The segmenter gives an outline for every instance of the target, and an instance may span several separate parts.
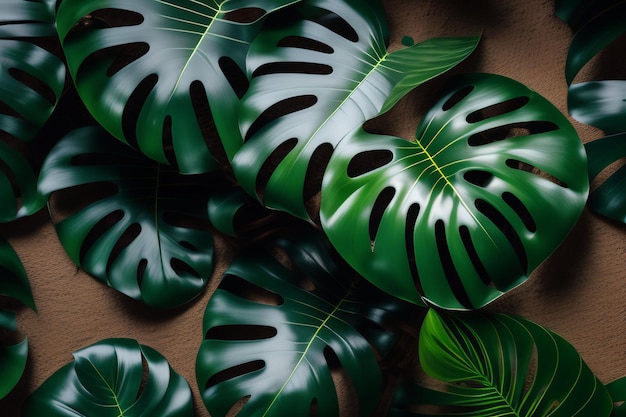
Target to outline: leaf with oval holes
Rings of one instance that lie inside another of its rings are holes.
[[[334,246],[352,267],[373,283],[392,295],[419,304],[423,300],[445,308],[468,309],[481,307],[526,280],[529,273],[554,251],[575,224],[583,209],[588,191],[585,154],[575,130],[563,115],[544,98],[516,81],[495,75],[475,74],[456,79],[420,123],[415,141],[373,134],[358,128],[338,146],[329,163],[322,187],[321,202],[321,224]]]
[[[215,178],[207,174],[191,176],[180,175],[168,167],[158,164],[111,137],[103,129],[92,127],[71,132],[54,147],[42,167],[40,189],[47,195],[57,191],[79,188],[79,199],[61,198],[59,202],[71,208],[71,203],[83,205],[55,225],[60,240],[71,259],[87,272],[121,292],[154,307],[169,308],[180,305],[196,297],[204,288],[211,274],[213,265],[213,239],[208,227],[207,212],[208,195],[215,186]]]
[[[45,205],[45,197],[39,194],[37,188],[37,172],[39,168],[34,166],[35,162],[29,145],[52,113],[58,101],[64,86],[65,78],[65,67],[62,61],[50,52],[36,44],[41,38],[56,39],[54,23],[54,5],[44,1],[6,0],[3,4],[3,11],[0,15],[0,104],[0,196],[0,222],[6,222],[35,213]]]
[[[256,196],[268,207],[282,210],[304,219],[316,219],[316,208],[307,208],[307,201],[317,194],[325,162],[338,142],[349,132],[369,119],[390,108],[407,93],[415,87],[455,66],[472,52],[478,43],[478,37],[431,39],[410,47],[391,52],[387,51],[388,30],[383,10],[379,0],[357,1],[314,0],[301,7],[304,19],[283,19],[295,23],[261,32],[251,46],[247,61],[250,86],[239,107],[241,131],[246,141],[232,161],[233,170],[239,182],[251,195]]]
[[[212,417],[225,416],[238,401],[250,397],[237,416],[309,416],[313,409],[321,416],[339,415],[335,373],[339,370],[343,382],[353,386],[354,404],[358,403],[359,415],[370,415],[380,396],[383,382],[374,348],[383,357],[397,338],[392,329],[395,321],[412,311],[412,306],[379,292],[364,280],[354,282],[354,272],[332,253],[327,240],[318,232],[293,229],[293,236],[277,239],[277,246],[289,269],[271,256],[260,253],[258,248],[235,259],[225,274],[220,285],[208,303],[203,324],[204,338],[197,357],[196,374],[203,400]]]
[[[626,154],[626,80],[603,80],[582,82],[571,84],[576,76],[587,63],[608,47],[626,31],[626,3],[613,0],[607,0],[583,7],[581,4],[576,10],[582,22],[572,41],[566,65],[566,78],[570,84],[568,92],[568,111],[575,119],[603,130],[608,136],[585,144],[589,161],[589,176],[592,181],[611,165],[619,165]],[[590,193],[589,205],[595,212],[626,224],[626,167],[620,166],[599,180],[600,185]]]
[[[524,417],[539,416],[563,417],[582,416],[607,417],[611,415],[612,402],[606,389],[584,362],[573,346],[556,334],[526,319],[500,314],[495,315],[477,314],[444,314],[431,309],[427,314],[420,331],[418,346],[420,363],[425,372],[437,381],[424,381],[422,385],[406,384],[398,390],[390,417],[479,416],[483,417],[512,416]],[[429,384],[439,388],[428,388]]]
[[[30,285],[23,266],[18,256],[10,245],[5,240],[0,240],[0,295],[17,300],[35,310],[35,306]],[[12,345],[0,347],[0,399],[5,397],[15,386],[19,381],[25,369],[28,355],[28,341],[25,339],[20,342]],[[0,330],[16,331],[17,327],[14,314],[0,309]]]
[[[193,0],[172,0],[166,1],[138,0],[64,0],[57,11],[57,26],[70,71],[80,95],[95,119],[117,138],[125,141],[151,158],[174,166],[183,173],[201,173],[211,171],[224,150],[230,158],[242,142],[233,113],[237,102],[247,87],[247,80],[242,69],[249,45],[267,14],[301,0],[216,0],[209,2]],[[214,122],[223,144],[211,126]]]
[[[191,391],[188,382],[173,370],[163,356],[152,348],[142,345],[131,339],[106,339],[77,351],[73,354],[74,360],[60,369],[49,378],[27,398],[24,409],[23,417],[39,417],[44,415],[58,417],[74,417],[78,415],[93,417],[192,417],[194,413]]]

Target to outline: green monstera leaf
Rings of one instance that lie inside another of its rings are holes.
[[[446,308],[469,309],[483,306],[526,280],[529,273],[554,251],[575,224],[583,209],[588,191],[585,154],[575,130],[564,116],[544,98],[516,81],[495,75],[475,74],[456,79],[420,123],[415,140],[409,141],[356,129],[340,143],[329,162],[322,186],[321,203],[321,224],[335,248],[359,273],[387,292],[418,304],[423,301]]]
[[[17,300],[35,310],[35,306],[29,282],[22,264],[18,256],[10,245],[5,240],[0,240],[0,295]],[[19,381],[25,369],[28,355],[28,339],[9,346],[0,346],[0,399],[5,397],[15,386]],[[0,309],[0,330],[16,331],[17,327],[14,314]]]
[[[626,377],[621,377],[609,383],[606,387],[613,401],[614,405],[613,414],[611,414],[611,417],[626,417]]]
[[[314,0],[299,8],[303,18],[283,20],[292,23],[262,31],[252,44],[246,61],[250,87],[239,107],[241,129],[245,142],[232,161],[233,170],[242,187],[269,207],[282,210],[307,220],[317,218],[317,210],[306,207],[307,203],[319,190],[319,179],[325,159],[348,132],[391,107],[403,96],[415,87],[455,66],[469,55],[478,43],[478,37],[433,39],[393,52],[387,51],[388,29],[380,0]]]
[[[397,338],[391,330],[399,316],[406,316],[413,308],[378,291],[364,280],[355,280],[354,272],[333,254],[327,241],[318,232],[293,229],[293,237],[279,238],[276,242],[290,268],[268,255],[248,251],[237,258],[225,273],[221,284],[208,303],[203,324],[204,339],[199,350],[196,365],[197,381],[204,403],[213,417],[225,416],[240,399],[249,398],[237,416],[310,416],[313,409],[320,416],[339,416],[337,389],[333,380],[333,371],[338,365],[352,382],[360,416],[370,415],[381,394],[383,383],[376,352],[383,357]]]
[[[49,1],[6,0],[3,4],[3,11],[0,15],[0,104],[0,193],[0,222],[6,222],[35,213],[45,205],[45,197],[39,194],[37,188],[37,169],[29,145],[52,113],[58,101],[64,86],[65,78],[65,67],[62,61],[50,52],[36,44],[37,41],[55,36],[54,19],[54,5]]]
[[[192,417],[194,413],[191,391],[187,381],[175,372],[164,357],[152,348],[142,345],[131,339],[107,339],[75,352],[73,361],[56,372],[28,397],[25,406],[23,416],[28,417],[52,416],[57,417],[74,417],[78,415],[94,417]]]
[[[490,417],[502,416],[521,417],[547,416],[554,417],[589,416],[610,417],[613,406],[609,393],[584,362],[574,347],[558,335],[528,320],[507,315],[445,314],[430,310],[427,314],[420,332],[419,343],[419,358],[423,369],[430,377],[445,383],[445,390],[429,388],[424,385],[407,384],[398,391],[391,417],[473,416]]]
[[[80,204],[90,197],[84,190],[100,191],[88,203],[57,223],[56,228],[60,240],[72,260],[89,273],[121,292],[154,307],[169,308],[185,303],[198,295],[205,287],[213,267],[213,238],[208,228],[207,211],[208,198],[215,178],[209,175],[184,176],[146,157],[111,137],[102,129],[91,127],[74,131],[58,143],[48,156],[41,171],[40,189],[47,195],[57,191],[81,187]]]
[[[184,173],[200,173],[212,170],[219,155],[210,143],[218,141],[207,119],[210,113],[221,137],[227,157],[232,155],[242,142],[233,113],[236,104],[247,87],[247,81],[242,70],[249,45],[267,14],[300,0],[219,0],[213,1],[179,0],[159,1],[149,0],[64,0],[57,11],[57,26],[71,73],[79,93],[95,119],[117,138],[126,142],[158,162],[171,164]]]
[[[589,176],[592,181],[606,168],[622,159],[626,153],[626,81],[607,79],[582,82],[571,84],[576,76],[587,63],[609,46],[626,31],[626,5],[623,1],[608,0],[600,2],[591,2],[593,7],[579,5],[576,9],[584,22],[576,33],[571,44],[566,65],[566,77],[569,84],[568,108],[571,115],[579,121],[602,129],[608,136],[585,144],[589,161]],[[620,167],[602,179],[597,180],[601,184],[590,193],[589,206],[596,212],[614,220],[626,223],[626,168]]]

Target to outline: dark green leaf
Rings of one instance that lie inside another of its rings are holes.
[[[210,300],[205,314],[203,329],[205,336],[199,351],[196,366],[197,380],[205,404],[213,417],[224,416],[239,399],[251,396],[237,416],[309,416],[313,407],[320,416],[337,416],[339,411],[335,385],[331,373],[334,367],[339,366],[352,384],[359,404],[359,415],[370,415],[381,393],[382,377],[372,345],[383,356],[396,338],[389,329],[398,316],[408,311],[407,306],[377,291],[364,281],[355,285],[353,271],[332,256],[328,242],[310,232],[294,231],[296,237],[279,239],[277,244],[290,266],[290,270],[268,255],[248,252],[237,258],[226,272],[220,286]]]
[[[68,65],[80,95],[95,119],[114,135],[161,163],[170,163],[185,173],[208,172],[216,165],[207,142],[218,141],[206,127],[210,122],[206,120],[211,114],[221,137],[227,156],[231,157],[242,143],[233,110],[248,84],[242,69],[249,44],[267,14],[300,0],[218,0],[210,2],[191,0],[156,1],[152,0],[63,0],[57,14],[58,31],[68,60]]]
[[[614,407],[613,414],[610,415],[613,417],[626,417],[626,377],[622,377],[609,383],[606,387],[614,403]]]
[[[510,79],[493,75],[477,74],[457,79],[421,122],[414,141],[372,134],[358,128],[339,145],[329,162],[322,186],[321,203],[322,226],[337,250],[359,273],[390,294],[417,303],[422,299],[444,308],[467,309],[480,307],[525,281],[529,273],[554,251],[575,224],[583,209],[588,191],[585,153],[575,130],[559,110],[535,92]]]
[[[525,417],[544,416],[559,417],[588,416],[601,417],[610,415],[612,408],[611,400],[606,389],[593,374],[573,347],[561,337],[546,329],[525,319],[505,315],[445,314],[430,309],[420,330],[419,349],[420,363],[426,373],[437,380],[445,383],[445,391],[412,385],[404,386],[396,398],[395,410],[390,416],[397,417],[420,416],[475,416],[487,417],[506,416]],[[432,406],[444,406],[438,411],[434,411]]]
[[[317,213],[307,213],[306,202],[320,190],[314,184],[322,173],[326,157],[348,132],[391,107],[410,90],[455,66],[469,55],[478,44],[478,37],[433,39],[393,52],[387,52],[387,26],[380,0],[354,0],[350,1],[316,0],[307,3],[303,18],[290,25],[262,32],[252,44],[247,61],[250,88],[240,104],[240,125],[246,141],[232,162],[235,175],[246,191],[260,199],[266,206],[282,210],[304,219],[315,218]]]
[[[78,416],[103,417],[192,417],[194,413],[190,387],[184,379],[173,371],[164,357],[151,348],[129,339],[107,339],[80,350],[74,353],[74,361],[60,369],[43,383],[27,400],[23,417],[73,417]]]
[[[607,134],[613,134],[626,132],[626,81],[618,80],[606,80],[604,81],[595,81],[575,84],[569,87],[568,103],[569,113],[577,120],[583,123],[591,125],[603,130]]]
[[[0,103],[0,186],[0,222],[6,222],[35,213],[45,205],[45,198],[37,192],[37,169],[33,165],[27,143],[33,139],[54,110],[63,88],[65,79],[65,67],[61,60],[43,48],[34,44],[35,38],[51,38],[55,35],[53,5],[45,1],[7,0],[3,2],[3,10],[0,16]]]
[[[56,191],[82,186],[81,190],[101,192],[90,203],[56,224],[57,232],[62,243],[72,259],[89,273],[121,292],[152,306],[166,308],[177,306],[197,296],[203,289],[213,269],[213,240],[207,225],[207,202],[210,191],[214,186],[214,177],[207,175],[183,176],[145,157],[97,128],[85,128],[71,133],[52,150],[42,168],[40,187],[43,193],[48,195]],[[84,203],[90,194],[81,193],[80,203]]]

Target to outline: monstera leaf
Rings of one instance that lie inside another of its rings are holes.
[[[400,298],[418,303],[423,299],[438,306],[455,309],[470,309],[482,306],[523,282],[531,271],[553,252],[576,222],[584,206],[588,190],[585,155],[575,130],[559,111],[537,93],[514,81],[500,76],[477,74],[457,79],[421,122],[414,141],[367,133],[361,127],[341,142],[329,162],[322,186],[321,205],[321,224],[336,249],[359,273],[384,290]]]
[[[166,308],[177,306],[197,296],[203,289],[212,271],[213,240],[207,226],[207,202],[213,178],[207,175],[183,176],[151,160],[111,137],[100,128],[84,128],[71,133],[57,144],[46,160],[42,169],[40,185],[42,192],[48,195],[56,191],[83,186],[79,189],[103,190],[90,203],[56,224],[59,239],[72,259],[89,273],[121,292],[152,306]],[[90,194],[81,193],[80,200],[85,200]]]
[[[617,162],[626,155],[626,80],[598,80],[571,84],[569,89],[568,104],[570,114],[580,122],[592,125],[603,130],[608,136],[586,144],[589,161],[589,177],[593,180],[606,168]],[[580,13],[586,22],[577,32],[571,44],[566,65],[566,76],[568,83],[572,82],[581,69],[595,56],[606,48],[626,31],[626,3],[619,1],[609,0],[602,2],[589,2],[595,5],[592,9],[583,8]],[[600,185],[592,191],[588,204],[594,211],[617,221],[626,222],[626,168],[622,167],[603,178]]]
[[[291,266],[290,270],[268,255],[245,253],[235,260],[226,272],[220,286],[209,301],[204,319],[203,331],[205,336],[199,351],[196,366],[197,381],[205,404],[213,417],[225,416],[240,399],[250,397],[238,416],[309,416],[314,409],[319,416],[339,416],[337,392],[332,372],[339,366],[353,385],[360,415],[370,415],[380,395],[383,381],[373,345],[381,356],[387,352],[396,338],[390,329],[397,317],[408,314],[412,307],[377,291],[365,281],[353,282],[354,273],[332,254],[327,241],[311,231],[293,230],[295,237],[281,238],[276,242]]]
[[[247,59],[248,75],[251,79],[250,86],[239,107],[241,129],[245,142],[232,161],[233,170],[239,182],[251,195],[256,196],[268,207],[282,210],[304,219],[316,218],[316,211],[307,212],[307,201],[319,191],[318,179],[324,160],[342,138],[354,128],[391,107],[411,89],[451,68],[467,57],[476,46],[479,38],[432,39],[413,46],[392,52],[387,51],[387,26],[380,0],[314,0],[299,8],[305,16],[294,23],[262,32],[253,42]]]
[[[45,198],[37,192],[37,173],[28,146],[51,114],[57,103],[64,85],[65,69],[63,62],[51,53],[34,43],[38,39],[51,38],[55,35],[54,20],[54,5],[49,1],[5,0],[3,4],[3,11],[0,15],[0,104],[0,193],[0,222],[6,222],[35,213],[45,205]]]
[[[21,302],[35,310],[35,306],[29,282],[21,262],[12,247],[5,240],[0,240],[0,295],[14,299]],[[25,369],[28,353],[28,342],[26,338],[21,342],[13,345],[0,347],[0,399],[5,397],[15,386],[20,379]],[[14,331],[17,329],[14,314],[0,309],[0,330]]]
[[[169,163],[185,173],[207,172],[215,166],[215,152],[207,142],[219,141],[209,127],[211,114],[221,137],[227,155],[231,156],[242,142],[233,113],[235,105],[248,84],[242,69],[248,46],[267,14],[300,0],[219,0],[215,1],[179,0],[160,1],[144,0],[64,0],[57,11],[57,26],[71,73],[79,93],[96,120],[115,136],[161,163]]]
[[[94,417],[192,417],[194,413],[190,387],[186,381],[172,369],[165,358],[152,348],[142,345],[131,339],[107,339],[82,349],[74,353],[74,361],[61,368],[49,378],[26,400],[23,417],[37,417],[45,415],[59,417],[73,417],[78,415]]]
[[[419,345],[419,358],[423,369],[429,376],[445,383],[446,392],[417,385],[406,385],[398,392],[394,411],[389,415],[395,417],[426,416],[478,416],[485,417],[508,416],[526,417],[537,416],[565,417],[578,416],[610,416],[613,405],[607,390],[593,374],[573,347],[558,335],[536,324],[524,319],[505,315],[442,314],[430,309],[420,330]],[[443,406],[432,412],[434,406]]]

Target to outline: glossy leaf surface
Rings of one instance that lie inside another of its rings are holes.
[[[388,328],[400,314],[406,314],[407,306],[377,291],[365,281],[355,284],[352,271],[333,257],[327,242],[318,235],[295,230],[294,237],[278,239],[277,244],[287,258],[288,268],[269,255],[248,252],[237,258],[225,273],[221,284],[210,300],[204,318],[203,331],[205,335],[197,357],[196,376],[204,403],[213,417],[225,416],[233,405],[246,396],[250,397],[237,416],[308,416],[313,409],[321,416],[339,416],[337,393],[332,373],[339,367],[353,386],[360,415],[370,415],[381,393],[383,381],[373,346],[383,356],[396,338]]]
[[[390,415],[394,417],[425,416],[477,416],[486,417],[507,416],[523,417],[546,416],[557,417],[590,416],[611,416],[612,403],[607,391],[586,365],[573,346],[556,334],[525,319],[504,315],[455,315],[441,314],[432,309],[427,315],[420,331],[419,348],[420,363],[426,373],[437,380],[445,383],[445,391],[412,385],[405,387],[397,395],[395,409]]]
[[[526,280],[529,273],[556,249],[580,216],[588,193],[585,155],[577,134],[565,117],[542,96],[513,80],[493,75],[477,74],[456,79],[422,120],[413,141],[373,134],[358,128],[340,144],[330,160],[322,186],[321,205],[322,226],[336,249],[359,273],[390,294],[417,303],[423,300],[445,308],[466,309],[481,307]]]
[[[85,128],[71,133],[52,150],[42,168],[40,188],[47,195],[57,191],[82,187],[81,200],[88,203],[56,224],[58,236],[72,260],[88,272],[124,294],[155,307],[170,308],[189,301],[202,291],[212,271],[213,239],[207,227],[207,203],[213,179],[209,175],[183,176],[153,161],[113,138],[100,128]]]
[[[217,141],[205,127],[210,112],[220,134],[227,155],[231,156],[242,143],[233,113],[235,105],[248,84],[242,69],[249,44],[268,13],[296,2],[298,0],[219,0],[207,2],[194,0],[153,1],[147,0],[64,0],[58,10],[57,25],[70,70],[80,95],[97,121],[115,136],[161,163],[169,163],[185,173],[201,173],[213,169],[215,162],[207,141]]]
[[[388,31],[383,9],[378,0],[353,0],[349,1],[315,0],[308,3],[303,12],[304,18],[274,30],[263,31],[253,42],[247,59],[248,75],[251,79],[250,86],[239,107],[241,131],[246,141],[231,163],[238,181],[251,195],[256,196],[268,207],[282,210],[304,219],[314,218],[318,213],[307,213],[306,202],[320,190],[315,184],[323,169],[324,159],[348,132],[391,107],[403,96],[415,87],[453,67],[468,56],[476,46],[478,38],[458,38],[432,39],[407,48],[391,52],[386,51]]]
[[[26,273],[18,256],[9,244],[5,240],[0,240],[0,295],[20,301],[34,310],[35,306],[29,282]],[[21,342],[7,346],[0,346],[0,399],[5,397],[15,386],[19,381],[25,369],[28,355],[28,342],[26,338]],[[0,309],[0,331],[15,331],[17,328],[14,314]]]
[[[65,83],[65,68],[63,62],[50,52],[33,43],[37,39],[48,38],[52,39],[55,34],[53,5],[43,1],[7,0],[2,3],[3,10],[0,16],[0,114],[0,193],[0,222],[6,222],[35,213],[45,205],[45,198],[37,192],[37,168],[33,164],[28,146],[54,110]]]
[[[194,413],[190,387],[186,381],[171,368],[166,359],[152,348],[142,345],[131,339],[107,339],[75,352],[73,361],[60,369],[44,382],[27,400],[23,417],[73,417],[77,416],[102,417],[192,417]]]

